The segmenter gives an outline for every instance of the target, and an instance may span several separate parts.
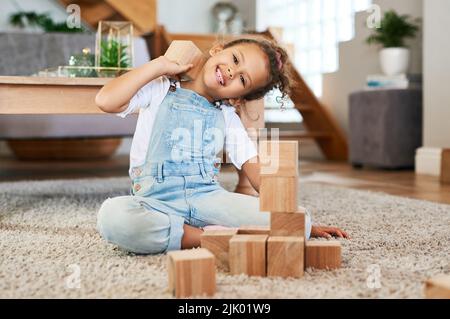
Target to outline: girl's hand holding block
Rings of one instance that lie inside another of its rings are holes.
[[[154,60],[152,60],[158,63],[158,68],[161,69],[161,75],[165,75],[169,77],[179,77],[179,75],[185,73],[194,66],[192,65],[194,64],[180,64],[171,60],[170,60],[164,56],[161,56]]]
[[[183,81],[190,81],[195,79],[199,74],[207,58],[195,44],[191,41],[187,41],[175,40],[177,41],[172,41],[169,47],[164,56],[166,58],[170,61],[174,62],[181,66],[192,65],[192,68],[185,70],[181,73],[180,79]]]

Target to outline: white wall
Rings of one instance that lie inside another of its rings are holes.
[[[178,33],[208,33],[212,32],[213,20],[211,13],[211,9],[218,0],[158,0],[158,22],[166,27],[169,32]],[[256,15],[256,0],[231,0],[230,2],[236,5],[241,14],[242,18],[246,21],[247,27],[253,29],[255,28]]]
[[[450,29],[449,25],[450,19],[450,0],[426,0],[424,3],[424,21],[425,25],[424,32],[424,146],[431,147],[450,148],[450,92],[449,88],[450,84],[450,38],[449,33]]]
[[[352,92],[363,89],[365,85],[366,76],[369,74],[379,74],[381,71],[378,60],[378,47],[366,45],[365,39],[370,35],[371,31],[366,26],[366,20],[369,14],[365,12],[357,13],[355,27],[356,33],[355,38],[350,41],[341,43],[339,47],[339,68],[336,72],[324,75],[323,82],[323,92],[322,101],[336,118],[343,129],[348,132],[348,97]],[[374,0],[374,3],[379,5],[383,11],[393,9],[402,14],[408,14],[412,16],[421,18],[423,15],[423,7],[422,0]],[[422,74],[422,38],[420,34],[415,40],[406,42],[411,48],[412,60],[410,70],[411,73]]]

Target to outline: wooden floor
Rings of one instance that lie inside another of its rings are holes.
[[[360,170],[356,170],[346,163],[310,161],[300,161],[300,175],[304,182],[321,183],[341,187],[382,192],[395,195],[443,203],[450,204],[450,184],[442,185],[436,177],[424,176],[416,176],[412,170],[396,171],[381,170],[365,168]],[[84,178],[118,176],[128,176],[128,156],[123,155],[106,160],[65,162],[31,162],[19,161],[9,157],[0,157],[0,181],[38,180],[49,179]],[[234,170],[229,166],[225,166],[224,170]]]

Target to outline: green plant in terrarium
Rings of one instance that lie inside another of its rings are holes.
[[[111,77],[120,76],[121,74],[130,70],[133,64],[133,27],[131,23],[127,21],[99,21],[98,25],[98,29],[96,37],[95,54],[95,64],[98,76],[103,77]]]
[[[127,45],[124,45],[117,41],[112,39],[110,40],[101,40],[101,46],[100,67],[110,67],[129,68],[131,63],[130,64],[130,59],[127,53]]]

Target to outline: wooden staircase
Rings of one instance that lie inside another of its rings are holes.
[[[317,144],[327,159],[332,160],[347,160],[348,156],[348,147],[347,140],[344,133],[330,113],[321,103],[308,86],[300,74],[290,60],[287,65],[296,85],[292,91],[290,98],[294,104],[297,110],[301,113],[306,131],[298,130],[280,131],[280,138],[290,140],[313,139]],[[164,54],[172,40],[192,40],[203,52],[207,52],[212,45],[219,42],[232,40],[233,36],[227,36],[219,38],[215,35],[191,34],[179,34],[169,33],[161,26],[157,26],[153,38],[151,55],[155,58]],[[277,38],[268,30],[260,33],[242,35],[241,37],[266,38],[277,42]]]
[[[76,4],[80,6],[81,12],[81,17],[83,21],[96,30],[99,21],[104,20],[125,21],[130,21],[133,23],[135,35],[141,35],[150,33],[154,31],[157,24],[157,0],[73,0],[58,0],[60,4],[66,7],[70,4]]]

